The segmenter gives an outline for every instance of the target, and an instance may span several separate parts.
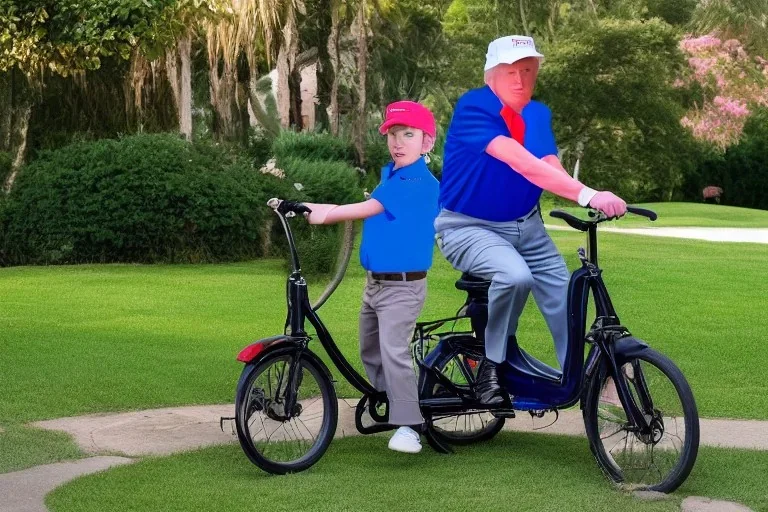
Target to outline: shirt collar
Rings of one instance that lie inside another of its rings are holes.
[[[405,176],[413,173],[420,172],[424,170],[428,170],[426,163],[423,157],[421,157],[410,165],[394,170],[394,162],[390,162],[382,168],[381,172],[382,180],[386,180],[394,174],[402,175]]]

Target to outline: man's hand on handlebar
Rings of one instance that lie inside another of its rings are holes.
[[[598,191],[592,198],[589,203],[589,207],[593,208],[602,212],[609,218],[617,218],[623,216],[627,211],[627,206],[625,201],[611,192],[607,191]]]

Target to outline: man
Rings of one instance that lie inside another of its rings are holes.
[[[537,52],[532,37],[508,36],[490,42],[485,67],[485,87],[466,92],[459,100],[447,134],[440,194],[442,210],[435,222],[442,253],[455,268],[490,280],[487,328],[485,332],[486,355],[478,371],[476,386],[477,400],[486,405],[501,405],[506,399],[498,384],[496,365],[506,359],[508,340],[513,343],[520,315],[531,290],[552,334],[559,363],[563,366],[568,338],[566,301],[567,297],[568,273],[565,263],[543,226],[538,204],[543,189],[603,212],[611,218],[626,213],[626,203],[610,192],[596,192],[569,176],[559,161],[548,107],[531,99],[542,55]]]

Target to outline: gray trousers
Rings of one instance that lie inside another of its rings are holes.
[[[474,218],[443,209],[435,223],[436,230],[440,236],[438,242],[441,251],[454,268],[491,280],[489,291],[488,322],[485,332],[486,357],[497,363],[505,361],[508,338],[516,334],[519,319],[531,291],[536,302],[545,319],[554,339],[556,354],[562,368],[564,364],[568,339],[567,306],[567,294],[569,275],[565,262],[544,227],[540,214],[536,210],[518,220],[509,222],[492,222]]]
[[[426,295],[426,279],[415,281],[378,281],[371,278],[369,273],[364,291],[359,321],[360,355],[369,379],[374,387],[380,391],[386,391],[389,402],[389,423],[395,425],[416,425],[424,422],[420,410],[416,374],[414,368],[410,345],[417,319],[423,307]]]

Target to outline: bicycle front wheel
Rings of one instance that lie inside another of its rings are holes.
[[[688,476],[696,460],[699,442],[699,419],[693,394],[684,376],[674,363],[665,356],[651,349],[647,349],[619,366],[620,375],[629,390],[633,404],[652,426],[651,433],[643,434],[633,425],[619,399],[615,384],[608,371],[607,361],[602,363],[589,384],[583,411],[585,426],[591,449],[599,465],[610,479],[631,489],[644,489],[668,493],[680,486]]]
[[[306,470],[320,459],[332,440],[337,426],[338,406],[335,392],[327,368],[315,355],[307,351],[300,353],[295,347],[288,347],[269,354],[253,364],[246,365],[238,384],[236,399],[236,429],[241,446],[250,460],[261,469],[274,474],[285,474]]]

